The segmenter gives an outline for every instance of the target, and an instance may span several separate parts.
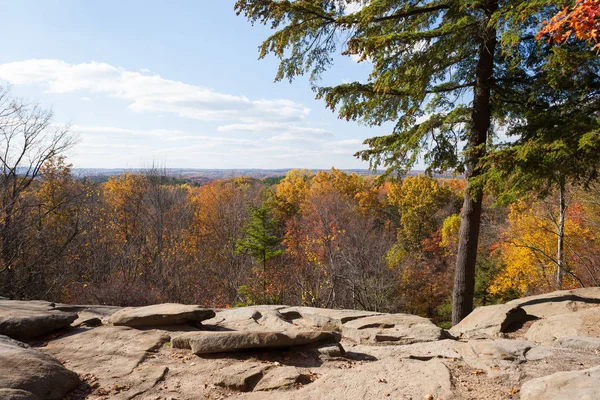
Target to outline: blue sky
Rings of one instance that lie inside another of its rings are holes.
[[[292,82],[273,82],[277,66],[277,59],[257,60],[259,43],[270,33],[265,26],[252,26],[242,17],[237,17],[233,10],[234,0],[148,1],[0,0],[5,37],[0,55],[0,81],[11,84],[13,95],[33,100],[54,109],[56,123],[70,123],[81,139],[68,156],[75,167],[90,168],[144,167],[154,160],[174,168],[366,168],[367,164],[355,159],[352,154],[361,148],[364,138],[388,133],[386,128],[371,128],[340,120],[315,98],[305,77]],[[365,78],[369,72],[369,63],[358,64],[346,57],[340,57],[333,69],[324,75],[324,83],[333,84]]]

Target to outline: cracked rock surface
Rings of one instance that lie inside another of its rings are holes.
[[[14,321],[48,321],[39,325],[26,323],[18,330],[7,331],[10,335],[0,337],[0,400],[83,399],[118,399],[178,400],[235,398],[246,399],[469,399],[600,399],[600,289],[589,288],[557,292],[521,299],[505,304],[479,308],[448,333],[424,318],[406,314],[386,314],[352,310],[331,310],[308,307],[256,306],[222,310],[208,310],[202,307],[171,304],[134,308],[98,306],[56,305],[44,302],[13,302],[0,299],[0,326],[17,326]]]

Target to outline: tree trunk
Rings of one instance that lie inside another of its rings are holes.
[[[565,189],[565,180],[561,177],[559,184],[559,219],[558,230],[557,263],[557,267],[556,282],[557,290],[561,290],[563,285],[564,265],[564,231],[566,212]]]
[[[498,8],[497,0],[492,0],[485,3],[483,7],[485,14],[482,24],[482,41],[479,47],[470,131],[467,146],[465,178],[467,182],[461,215],[461,219],[453,295],[452,324],[456,324],[472,312],[475,280],[475,272],[482,204],[482,193],[471,193],[469,182],[470,178],[475,177],[481,173],[478,167],[478,163],[484,154],[491,120],[490,99],[494,68],[494,55],[496,44],[496,30],[494,26],[488,26],[491,16]]]

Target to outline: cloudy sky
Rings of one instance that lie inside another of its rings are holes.
[[[170,167],[195,168],[367,168],[366,164],[355,159],[352,154],[361,148],[364,138],[387,133],[387,128],[371,128],[340,120],[315,99],[306,78],[299,79],[293,83],[273,81],[277,66],[277,59],[257,60],[257,47],[270,31],[262,26],[252,26],[233,12],[234,0],[185,0],[169,1],[131,0],[76,1],[72,0],[0,0],[4,37],[0,59],[0,82],[11,85],[13,94],[53,108],[56,123],[70,123],[81,139],[68,156],[75,167],[90,168],[142,167],[156,160]],[[369,72],[369,64],[358,64],[346,57],[339,57],[333,70],[324,75],[324,83],[333,84],[364,78]]]

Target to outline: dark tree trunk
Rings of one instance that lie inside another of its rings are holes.
[[[461,215],[461,220],[454,286],[453,297],[452,324],[455,325],[468,315],[473,309],[473,303],[475,280],[475,272],[482,204],[482,194],[470,192],[469,179],[482,173],[478,168],[478,163],[484,154],[491,120],[490,99],[494,68],[494,55],[496,44],[496,28],[488,25],[492,14],[498,7],[497,0],[487,1],[484,5],[485,16],[482,22],[482,41],[479,47],[470,131],[467,144],[466,167],[466,177],[467,183]]]
[[[557,290],[562,290],[564,271],[564,233],[566,213],[567,205],[566,207],[565,192],[565,179],[561,176],[559,183],[559,219],[558,228],[557,259],[557,263],[556,286]]]

